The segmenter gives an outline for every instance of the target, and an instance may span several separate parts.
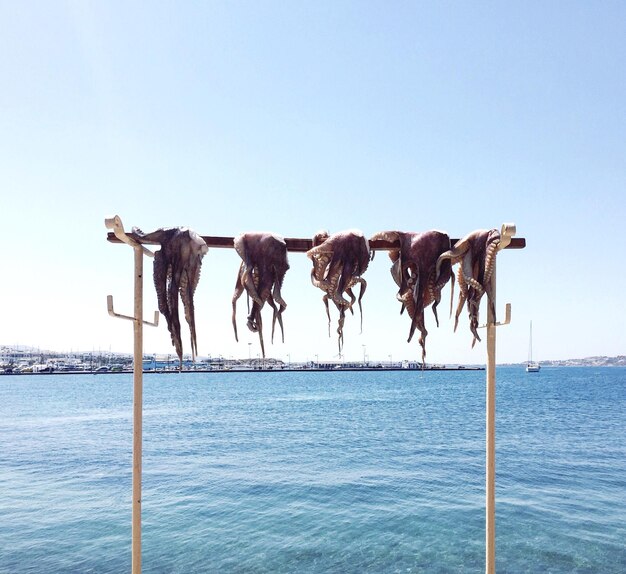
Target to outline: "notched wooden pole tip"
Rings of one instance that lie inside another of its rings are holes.
[[[512,237],[516,235],[516,227],[515,223],[503,223],[501,227],[500,237],[500,243],[498,247],[498,251],[504,249],[510,245]]]
[[[154,253],[148,249],[138,241],[126,234],[121,218],[116,214],[113,218],[105,218],[105,225],[107,229],[112,229],[114,235],[119,241],[128,245],[134,248],[140,248],[145,256],[154,257]]]
[[[511,237],[516,235],[516,224],[514,223],[503,223],[502,226],[501,230],[501,234],[505,234]]]
[[[123,225],[121,219],[118,215],[109,218],[105,218],[105,227],[108,229],[112,229],[121,228],[121,229],[123,233]]]

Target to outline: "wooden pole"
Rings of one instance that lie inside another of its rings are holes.
[[[485,471],[486,493],[486,504],[485,508],[486,516],[485,528],[486,550],[485,570],[486,574],[495,574],[496,547],[495,532],[495,506],[496,500],[495,496],[496,440],[495,418],[496,410],[496,328],[501,325],[509,324],[511,319],[511,311],[510,304],[506,304],[506,314],[504,322],[496,322],[492,309],[496,308],[496,259],[490,280],[491,284],[492,304],[487,304],[487,320],[486,324],[487,340],[486,391],[486,466]],[[511,247],[516,230],[515,223],[504,223],[501,229],[498,251]]]
[[[141,574],[141,508],[142,500],[141,496],[142,484],[142,413],[143,391],[143,325],[158,326],[158,310],[154,314],[154,322],[143,321],[143,255],[154,257],[153,253],[127,234],[126,235],[120,216],[105,219],[105,226],[109,229],[113,229],[113,234],[117,241],[127,244],[133,248],[134,254],[134,311],[133,316],[123,315],[115,312],[111,294],[107,298],[107,304],[109,315],[119,318],[133,321],[134,343],[133,388],[133,451],[132,474],[132,501],[131,564],[132,574]]]
[[[132,487],[132,539],[131,543],[132,561],[132,574],[141,574],[141,501],[142,479],[142,417],[143,383],[142,377],[143,371],[143,252],[141,246],[135,246],[134,251],[135,270],[134,287],[134,357],[133,380],[134,384],[133,399],[133,464]]]
[[[486,536],[486,574],[495,574],[495,432],[496,392],[496,330],[495,319],[491,310],[491,305],[488,305],[487,323],[486,327],[487,333],[486,395],[486,524],[485,528]],[[495,264],[491,280],[491,287],[494,307],[495,307],[496,285],[496,271]]]

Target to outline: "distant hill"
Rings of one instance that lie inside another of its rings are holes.
[[[626,367],[626,355],[619,355],[614,357],[600,356],[596,356],[579,359],[553,360],[539,361],[541,366],[570,367],[595,366],[618,367]]]

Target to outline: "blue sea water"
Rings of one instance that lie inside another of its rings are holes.
[[[485,372],[377,372],[321,372],[156,374],[144,376],[143,573],[342,573],[484,572]],[[517,368],[499,368],[497,388],[496,551],[498,573],[626,573],[626,368],[546,368],[534,375]],[[0,573],[117,573],[130,571],[132,432],[132,375],[32,376],[0,376]]]

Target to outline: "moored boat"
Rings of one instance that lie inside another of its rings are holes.
[[[540,372],[540,364],[537,362],[532,360],[532,320],[530,323],[529,353],[528,361],[526,367],[526,372],[530,373],[533,372]]]

